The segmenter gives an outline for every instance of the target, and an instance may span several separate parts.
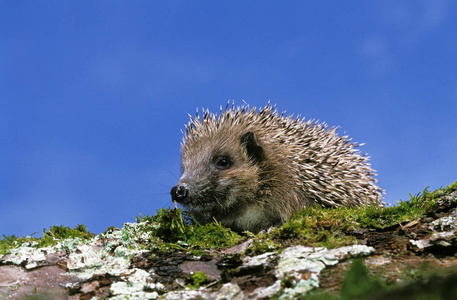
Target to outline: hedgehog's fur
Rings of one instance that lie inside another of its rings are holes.
[[[383,191],[376,185],[375,174],[367,161],[368,157],[360,154],[356,148],[358,144],[352,142],[348,136],[339,136],[336,132],[337,128],[302,118],[285,117],[284,113],[278,114],[274,106],[268,105],[257,110],[246,105],[235,108],[234,103],[221,110],[219,116],[206,110],[200,118],[198,111],[196,117],[191,116],[186,128],[181,146],[182,168],[183,175],[171,192],[173,200],[183,204],[199,223],[207,223],[215,220],[226,226],[238,231],[248,230],[254,232],[280,224],[295,212],[306,206],[319,205],[326,207],[380,205]]]

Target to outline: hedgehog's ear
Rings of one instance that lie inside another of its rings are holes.
[[[258,144],[257,139],[255,133],[251,132],[246,132],[241,138],[241,142],[243,147],[245,148],[248,155],[254,162],[259,163],[263,161],[264,159],[264,152],[261,146]]]

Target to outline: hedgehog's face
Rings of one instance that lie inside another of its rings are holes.
[[[258,190],[259,164],[263,159],[263,150],[257,142],[255,134],[251,132],[247,132],[240,137],[232,136],[221,136],[215,135],[203,138],[187,139],[183,145],[182,154],[182,176],[177,184],[171,191],[172,199],[185,206],[198,222],[205,223],[210,222],[214,219],[223,222],[224,218],[229,218],[238,213],[250,201],[254,199]]]

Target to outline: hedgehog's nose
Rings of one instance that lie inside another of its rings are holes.
[[[182,202],[187,198],[189,192],[187,184],[183,183],[179,184],[178,184],[171,189],[171,193],[172,199],[173,201]]]

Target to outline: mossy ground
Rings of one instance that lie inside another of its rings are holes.
[[[356,208],[323,208],[318,206],[305,208],[293,216],[283,225],[268,232],[254,236],[255,242],[249,251],[259,254],[275,248],[281,248],[290,244],[300,244],[308,246],[334,248],[347,245],[357,244],[358,240],[353,233],[368,228],[381,229],[400,224],[404,224],[424,217],[437,208],[437,199],[442,199],[457,189],[457,181],[446,187],[430,192],[427,188],[415,195],[411,195],[408,201],[398,201],[397,205],[386,207],[371,206]]]
[[[457,181],[447,187],[431,192],[427,188],[415,195],[410,195],[410,201],[399,201],[396,206],[385,207],[373,206],[354,208],[323,208],[318,206],[305,208],[296,214],[280,227],[256,234],[247,232],[237,233],[230,230],[217,223],[203,225],[193,222],[187,214],[179,209],[160,209],[155,216],[141,216],[137,218],[137,222],[149,222],[151,234],[161,238],[162,242],[157,248],[162,250],[167,249],[219,249],[229,247],[249,238],[253,239],[252,245],[246,250],[247,254],[254,255],[283,248],[293,244],[299,244],[308,246],[334,248],[358,243],[358,239],[351,233],[355,231],[367,228],[383,228],[413,221],[422,218],[435,208],[436,200],[448,194],[457,189]]]
[[[434,209],[437,199],[449,194],[457,189],[457,181],[446,187],[430,192],[427,188],[415,195],[411,195],[408,201],[399,201],[397,205],[388,207],[337,208],[339,209],[315,207],[306,208],[296,214],[280,227],[256,235],[247,232],[241,233],[236,233],[216,222],[211,224],[202,225],[191,221],[191,217],[180,209],[161,209],[154,215],[141,215],[135,219],[139,223],[144,223],[142,231],[153,237],[155,242],[150,245],[144,245],[154,250],[164,251],[218,249],[230,247],[250,237],[253,237],[253,245],[246,251],[250,254],[258,254],[285,247],[291,244],[300,244],[308,246],[321,246],[329,248],[333,248],[357,243],[357,238],[349,233],[366,228],[383,228],[419,219],[425,216]],[[38,242],[38,247],[56,244],[58,240],[74,237],[89,239],[93,237],[83,224],[73,229],[62,226],[53,226],[49,229],[45,229],[42,238],[5,236],[0,240],[0,254],[6,254],[11,249],[20,245],[25,242]],[[114,227],[108,230],[116,230]]]
[[[457,181],[446,187],[431,192],[427,188],[415,195],[410,195],[409,201],[399,201],[396,206],[384,207],[340,208],[336,209],[316,207],[306,208],[296,214],[280,227],[256,234],[246,232],[238,233],[224,227],[217,222],[203,225],[192,221],[191,217],[179,209],[160,209],[154,216],[140,215],[136,219],[138,226],[132,226],[119,229],[110,227],[105,233],[125,231],[126,237],[133,240],[137,234],[148,237],[142,242],[142,238],[134,240],[137,247],[139,242],[142,249],[148,249],[153,252],[164,252],[183,251],[197,255],[201,255],[208,251],[215,251],[236,245],[248,239],[252,239],[252,243],[244,252],[248,255],[255,255],[272,251],[279,251],[291,245],[300,245],[332,248],[360,243],[359,237],[353,233],[365,230],[381,230],[395,226],[402,226],[408,223],[428,216],[435,211],[443,201],[456,202],[456,198],[446,197],[457,190]],[[4,236],[0,241],[0,257],[24,243],[33,244],[36,248],[54,245],[59,241],[69,238],[78,238],[84,240],[90,240],[94,235],[89,232],[84,225],[79,225],[74,229],[63,226],[56,226],[43,230],[43,238]],[[390,293],[379,280],[368,273],[366,267],[355,261],[345,277],[339,298],[344,299],[355,298],[363,298],[373,290]],[[193,286],[199,286],[207,283],[203,273],[191,278],[188,283]],[[409,273],[405,271],[405,278],[415,280],[429,277],[430,272],[420,273],[420,278],[415,278],[417,271]],[[352,286],[363,281],[368,291],[352,290]],[[321,299],[321,294],[313,293],[312,299]],[[329,299],[334,296],[322,294]],[[364,296],[358,297],[359,293]]]
[[[151,250],[169,251],[172,250],[184,250],[184,249],[196,251],[204,249],[217,249],[226,248],[234,245],[247,238],[223,226],[216,222],[209,224],[202,225],[192,221],[189,215],[180,209],[161,209],[153,216],[141,215],[135,219],[140,223],[146,223],[145,229],[151,235],[160,239],[155,244],[151,245]]]
[[[188,277],[186,286],[194,289],[198,289],[199,287],[207,284],[211,282],[210,278],[204,273],[200,271],[198,271]]]
[[[73,228],[67,227],[60,225],[52,226],[48,229],[43,229],[43,235],[41,238],[37,238],[29,236],[25,237],[17,237],[14,235],[7,236],[3,235],[3,237],[0,241],[0,257],[8,253],[12,249],[20,246],[25,243],[32,244],[37,248],[55,245],[60,241],[70,238],[79,238],[82,240],[88,240],[94,237],[94,234],[88,231],[85,225],[80,224]]]

